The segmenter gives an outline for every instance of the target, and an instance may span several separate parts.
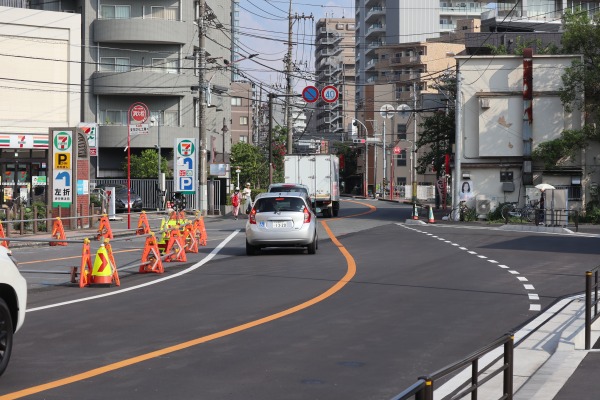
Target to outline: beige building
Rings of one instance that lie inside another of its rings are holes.
[[[254,116],[255,110],[255,85],[249,82],[233,82],[231,86],[231,120],[230,143],[232,145],[239,143],[245,143],[254,144],[254,139],[253,135],[255,128],[255,120]]]
[[[417,42],[383,46],[376,49],[377,61],[374,68],[376,78],[374,84],[365,86],[364,91],[366,101],[363,109],[358,110],[357,118],[366,126],[372,139],[368,158],[369,186],[373,192],[381,190],[385,181],[389,190],[389,182],[399,189],[399,194],[408,198],[412,197],[412,190],[405,188],[415,182],[420,186],[431,186],[435,184],[435,172],[432,170],[420,175],[415,174],[416,162],[424,149],[414,154],[413,145],[418,137],[419,126],[425,114],[419,110],[445,107],[445,101],[429,102],[425,108],[422,97],[431,97],[438,94],[436,79],[449,72],[453,72],[455,68],[454,56],[464,50],[464,44],[437,42]],[[419,198],[429,197],[431,193],[420,193]],[[365,161],[364,157],[359,162],[361,172]],[[385,107],[393,112],[381,112]]]

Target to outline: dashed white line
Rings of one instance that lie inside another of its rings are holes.
[[[503,264],[499,264],[499,262],[495,260],[490,259],[489,260],[487,256],[481,255],[474,251],[468,250],[469,249],[458,244],[427,232],[404,226],[406,228],[420,233],[424,233],[431,237],[452,245],[453,246],[457,247],[461,250],[466,251],[470,254],[475,255],[481,259],[485,259],[489,262],[493,264],[497,264],[500,268],[504,269],[508,269],[508,272],[512,275],[520,275],[518,271],[510,269],[509,267]],[[530,303],[529,311],[541,311],[541,305],[536,303]],[[531,301],[539,301],[540,299],[538,294],[532,293],[528,293],[528,299]],[[535,290],[533,285],[529,284],[523,284],[524,289],[530,291]],[[521,282],[528,282],[528,278],[521,276],[515,277]]]

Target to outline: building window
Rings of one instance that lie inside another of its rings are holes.
[[[150,18],[152,19],[175,20],[177,20],[177,14],[178,8],[174,7],[152,6],[150,8]]]
[[[127,111],[123,110],[100,110],[100,124],[109,125],[127,125]]]
[[[104,19],[130,19],[131,7],[127,5],[102,5],[101,8],[100,17]]]
[[[175,59],[161,58],[152,58],[152,64],[153,72],[160,73],[164,73],[177,74],[179,69],[179,60]]]
[[[402,149],[400,153],[400,154],[397,155],[396,161],[396,165],[399,166],[406,166],[407,164],[407,153],[406,149]]]
[[[406,140],[407,136],[407,125],[405,124],[397,124],[397,139],[400,140]]]
[[[242,98],[240,97],[231,97],[231,105],[234,106],[241,106],[242,104]]]
[[[245,126],[249,125],[248,124],[248,117],[246,116],[240,116],[240,125]]]
[[[100,60],[100,72],[130,72],[130,62],[129,58],[113,57],[102,57]]]
[[[244,135],[241,135],[239,138],[239,143],[248,143],[248,136]]]

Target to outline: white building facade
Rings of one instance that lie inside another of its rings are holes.
[[[469,206],[479,208],[482,204],[491,209],[504,202],[517,202],[522,205],[539,197],[540,191],[534,188],[536,184],[547,183],[569,192],[569,207],[576,208],[584,203],[581,186],[587,175],[585,157],[571,160],[565,168],[546,170],[544,166],[531,161],[531,152],[541,143],[559,138],[565,129],[581,129],[583,125],[583,114],[576,109],[569,113],[559,98],[563,72],[580,56],[564,55],[560,56],[532,56],[532,89],[533,93],[531,119],[523,117],[527,115],[524,108],[524,58],[519,56],[457,56],[458,82],[455,165],[452,171],[453,185],[453,206],[457,205],[460,200],[466,200]]]

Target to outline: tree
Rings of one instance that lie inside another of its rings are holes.
[[[456,75],[452,74],[448,74],[441,77],[436,85],[439,91],[446,97],[447,101],[446,109],[441,108],[429,115],[424,116],[420,125],[421,131],[415,147],[418,149],[425,148],[426,152],[419,157],[416,169],[418,173],[423,174],[431,164],[435,170],[437,177],[441,176],[441,172],[444,168],[445,158],[445,154],[452,154],[452,147],[455,142],[455,115],[454,106],[456,95]]]
[[[144,149],[140,155],[131,154],[130,167],[132,178],[147,179],[154,179],[158,178],[158,155],[157,150],[151,149]],[[161,171],[168,177],[172,177],[172,172],[168,166],[168,161],[166,157],[161,157]],[[123,164],[124,171],[127,172],[127,160]]]
[[[563,86],[560,91],[560,98],[567,111],[575,109],[582,110],[589,120],[596,121],[600,110],[600,26],[593,22],[586,11],[579,9],[574,12],[570,10],[566,11],[563,17],[564,31],[562,39],[563,53],[570,54],[582,54],[582,60],[573,62],[571,67],[567,68],[562,77]],[[554,168],[573,158],[579,151],[588,147],[591,141],[596,141],[600,140],[600,134],[594,124],[588,124],[579,130],[565,130],[559,138],[539,144],[532,154],[534,160],[543,162],[547,169]]]
[[[240,142],[232,146],[231,153],[231,169],[232,177],[238,178],[234,174],[237,167],[240,169],[240,184],[244,185],[242,182],[249,182],[256,187],[260,187],[263,183],[268,182],[268,162],[258,147],[245,143]]]

